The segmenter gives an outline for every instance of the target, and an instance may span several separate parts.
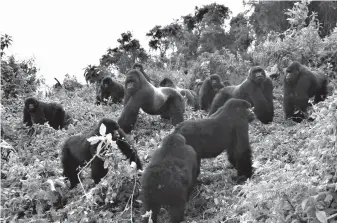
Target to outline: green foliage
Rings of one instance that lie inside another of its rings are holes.
[[[31,59],[22,61],[16,61],[14,56],[10,56],[7,60],[1,60],[1,82],[2,98],[8,98],[17,97],[21,94],[29,94],[36,91],[38,87],[43,80],[37,77],[37,69],[35,65],[35,60]]]
[[[331,62],[335,68],[335,63],[333,59],[337,53],[337,51],[334,43],[337,41],[336,35],[334,33],[322,40],[319,35],[319,28],[315,13],[306,18],[305,16],[308,10],[305,5],[298,3],[300,4],[295,4],[294,9],[290,10],[286,13],[290,16],[289,20],[293,27],[282,34],[285,37],[281,38],[279,33],[270,33],[266,41],[257,45],[255,49],[251,53],[255,63],[261,64],[265,66],[272,66],[276,63],[281,69],[289,65],[290,61],[298,60],[303,64],[313,66],[319,66],[323,63],[332,61]],[[310,21],[308,26],[304,26],[304,21],[309,18]]]
[[[157,25],[149,31],[146,35],[147,36],[151,38],[149,42],[149,45],[152,49],[161,51],[160,52],[160,57],[162,58],[165,56],[166,52],[170,47],[174,48],[175,47],[175,43],[181,38],[182,38],[182,26],[175,22],[176,23],[171,23],[171,24],[164,27],[159,26]]]
[[[252,27],[253,26],[249,25],[249,21],[248,18],[245,17],[244,13],[239,13],[237,16],[232,18],[230,22],[230,30],[227,36],[226,36],[229,40],[227,44],[225,45],[229,46],[233,53],[234,52],[238,51],[241,52],[245,52],[253,41],[253,32]]]
[[[225,48],[214,53],[204,53],[198,57],[197,61],[193,64],[191,69],[193,74],[193,79],[190,80],[193,82],[198,78],[202,80],[206,78],[205,74],[201,65],[204,62],[209,62],[210,75],[215,73],[221,76],[222,80],[229,80],[233,84],[239,84],[247,75],[247,73],[250,68],[250,62],[243,59],[239,54],[235,55]]]
[[[105,76],[112,76],[112,74],[109,70],[109,69],[103,66],[89,65],[85,68],[84,69],[84,75],[86,82],[93,83],[97,83],[101,81]]]
[[[140,45],[138,40],[132,38],[132,33],[130,31],[121,34],[121,38],[116,41],[120,44],[118,47],[112,49],[110,48],[108,49],[106,54],[102,55],[100,61],[100,65],[108,67],[109,66],[113,66],[118,69],[123,73],[130,69],[135,62],[139,61],[141,63],[145,63],[148,58],[146,51]]]
[[[74,91],[79,88],[81,88],[84,86],[80,83],[79,83],[75,75],[71,76],[68,74],[66,74],[64,79],[63,82],[63,86],[66,90],[70,91]]]
[[[1,48],[0,56],[2,59],[2,57],[5,53],[4,54],[4,49],[9,47],[11,45],[12,41],[12,37],[6,34],[5,35],[1,35],[1,45],[0,49]]]

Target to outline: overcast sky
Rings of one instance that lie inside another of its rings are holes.
[[[73,0],[69,1],[61,0],[50,1],[42,0],[0,0],[1,11],[0,16],[1,25],[0,32],[11,35],[13,40],[12,46],[5,51],[6,55],[14,54],[19,59],[35,57],[36,63],[40,70],[40,74],[44,76],[48,85],[56,83],[53,79],[55,77],[62,81],[66,73],[77,76],[79,80],[83,83],[83,68],[89,64],[98,65],[100,57],[106,52],[107,48],[118,46],[117,40],[122,32],[131,31],[145,49],[148,49],[148,38],[144,35],[156,25],[167,25],[182,16],[193,12],[195,6],[201,6],[215,2],[229,7],[234,15],[244,10],[241,0],[220,0],[216,1],[202,0],[187,1],[181,0],[168,0],[164,1],[154,0],[107,0],[83,1]]]

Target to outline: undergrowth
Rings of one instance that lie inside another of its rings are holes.
[[[273,124],[263,125],[257,119],[250,124],[249,134],[253,155],[254,177],[242,185],[238,185],[229,177],[236,174],[236,170],[229,168],[225,152],[214,159],[203,160],[198,183],[193,192],[187,205],[185,217],[186,222],[329,222],[336,221],[337,197],[337,139],[337,91],[325,101],[313,106],[313,115],[317,119],[313,122],[305,122],[298,124],[284,120],[281,103],[282,95],[280,89],[274,89],[275,115]],[[140,191],[139,174],[132,173],[129,163],[117,149],[111,151],[112,155],[108,157],[109,171],[106,177],[96,186],[90,178],[90,171],[87,167],[81,177],[84,190],[79,186],[72,190],[68,190],[69,182],[63,180],[60,158],[60,151],[63,141],[70,136],[88,131],[103,117],[117,120],[123,105],[101,106],[94,105],[94,86],[85,86],[73,92],[61,90],[42,100],[61,103],[66,110],[72,114],[76,122],[66,130],[55,130],[47,125],[35,125],[33,135],[29,137],[30,129],[22,125],[23,98],[2,101],[1,120],[5,135],[2,137],[1,182],[1,219],[7,222],[42,222],[46,221],[79,222],[139,222],[141,218],[139,197]],[[145,166],[151,158],[152,151],[158,148],[163,138],[172,131],[173,127],[169,122],[161,120],[159,116],[152,116],[140,113],[135,129],[129,137],[131,143],[137,150]],[[184,120],[206,118],[207,113],[200,111],[194,112],[188,107]],[[168,222],[167,210],[161,209],[160,222]]]

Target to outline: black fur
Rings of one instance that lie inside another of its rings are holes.
[[[212,158],[217,156],[225,150],[227,151],[229,162],[237,169],[239,177],[251,177],[252,173],[251,148],[250,147],[248,131],[248,122],[251,121],[253,115],[248,108],[251,106],[249,102],[241,99],[230,99],[223,106],[219,108],[217,112],[205,119],[184,121],[176,127],[174,133],[182,134],[185,138],[187,144],[193,147],[197,154],[199,168],[200,166],[200,158]]]
[[[183,97],[174,89],[167,87],[163,87],[157,88],[147,81],[143,75],[140,71],[134,69],[129,71],[126,75],[125,87],[124,108],[118,120],[118,122],[122,129],[127,133],[131,132],[137,119],[140,108],[145,112],[151,115],[161,115],[162,118],[171,119],[172,124],[175,125],[183,121],[184,120],[185,104]]]
[[[218,108],[225,104],[228,99],[233,98],[243,99],[249,102],[254,108],[254,112],[256,116],[262,123],[267,124],[273,121],[274,114],[273,95],[273,85],[271,79],[267,78],[264,70],[261,67],[258,66],[251,68],[251,69],[247,78],[245,81],[238,85],[225,87],[221,89],[214,99],[210,110],[208,115],[211,115],[216,112]]]
[[[70,115],[66,114],[63,108],[60,104],[54,103],[45,103],[36,99],[32,97],[31,98],[27,98],[24,103],[25,104],[23,114],[24,112],[23,123],[26,123],[27,126],[32,126],[33,124],[34,123],[43,125],[47,121],[52,128],[56,129],[61,129],[65,127],[65,123],[69,116]]]
[[[162,205],[167,205],[170,216],[170,222],[183,222],[185,205],[188,200],[189,193],[195,184],[198,170],[196,153],[192,147],[185,144],[186,140],[181,134],[171,134],[164,138],[161,147],[155,151],[150,163],[146,168],[142,177],[142,187],[144,211],[152,210],[152,219],[154,223],[156,223],[158,214]],[[146,217],[143,222],[149,222]]]
[[[136,69],[140,71],[146,79],[147,81],[151,83],[152,80],[151,79],[145,72],[143,68],[142,64],[138,63],[136,63],[133,65],[133,69]]]
[[[95,103],[99,104],[105,99],[107,100],[110,96],[111,98],[113,103],[121,103],[124,96],[124,89],[123,85],[120,84],[113,80],[112,79],[111,77],[104,77],[101,82],[99,94],[97,97],[97,102]]]
[[[91,137],[96,135],[100,135],[99,130],[102,123],[106,126],[106,134],[110,133],[112,134],[112,138],[116,143],[121,152],[130,160],[130,164],[133,160],[137,165],[137,169],[142,169],[142,165],[140,159],[137,154],[137,151],[131,147],[126,138],[126,135],[116,122],[110,119],[104,118],[98,124],[95,129],[90,132],[86,134],[72,136],[67,139],[64,144],[62,148],[62,154],[61,159],[63,170],[63,174],[69,179],[71,184],[71,188],[75,187],[79,182],[77,175],[78,173],[77,167],[84,165],[85,162],[90,160],[96,153],[96,151],[98,144],[92,145],[86,140]],[[93,161],[91,165],[91,173],[92,177],[96,184],[107,174],[108,170],[104,168],[104,161],[100,158],[96,156]]]
[[[186,97],[187,104],[193,107],[195,111],[199,109],[199,105],[198,98],[196,94],[193,90],[185,89],[177,87],[170,78],[165,78],[160,82],[159,86],[162,87],[170,87],[176,89],[185,99]]]
[[[301,120],[309,118],[304,116],[309,105],[309,98],[314,97],[314,104],[325,100],[328,94],[328,80],[327,76],[322,73],[316,73],[312,72],[298,62],[294,61],[286,70],[286,74],[284,78],[284,84],[283,88],[284,94],[283,106],[285,115],[285,118],[290,118],[296,122],[301,122]],[[294,113],[297,108],[300,112],[300,120],[299,116]]]
[[[211,76],[206,79],[205,80],[201,86],[199,94],[200,105],[200,109],[203,110],[208,111],[210,107],[215,96],[220,89],[224,87],[225,86],[221,83],[221,79],[220,76],[216,74],[212,74]]]

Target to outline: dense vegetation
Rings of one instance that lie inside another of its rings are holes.
[[[124,32],[117,41],[120,45],[104,54],[99,65],[87,67],[105,71],[112,67],[117,68],[123,73],[135,62],[142,62],[147,73],[155,83],[168,76],[177,82],[179,86],[189,88],[196,79],[203,79],[210,73],[216,73],[233,84],[238,84],[245,78],[250,67],[256,64],[263,66],[271,74],[276,73],[279,78],[274,80],[275,116],[272,124],[264,125],[254,120],[249,126],[249,135],[253,153],[254,177],[242,185],[237,185],[230,177],[237,170],[228,168],[227,156],[223,154],[214,159],[203,160],[198,184],[195,188],[186,209],[186,222],[337,222],[337,79],[337,53],[336,2],[313,2],[308,5],[294,2],[260,2],[253,5],[253,14],[249,17],[243,13],[231,19],[229,32],[224,31],[225,20],[229,18],[229,10],[226,6],[214,4],[196,8],[194,12],[167,26],[156,26],[145,35],[150,37],[149,46],[160,54],[151,57],[132,36],[132,32]],[[89,176],[89,168],[84,169],[82,185],[70,191],[63,181],[60,159],[60,148],[64,140],[72,135],[88,131],[99,119],[106,117],[117,120],[123,108],[120,104],[96,106],[95,80],[97,72],[86,72],[86,79],[93,84],[84,86],[78,84],[76,78],[68,75],[61,87],[55,88],[46,95],[38,95],[39,99],[49,102],[58,102],[75,118],[75,122],[66,130],[55,130],[46,124],[33,126],[34,132],[22,124],[23,101],[27,96],[34,95],[39,84],[43,81],[36,76],[38,70],[33,60],[19,62],[13,57],[6,57],[5,50],[11,43],[11,37],[6,35],[1,40],[1,219],[7,222],[54,221],[83,222],[139,222],[141,216],[139,198],[139,177],[117,149],[111,152],[107,160],[110,170],[105,178],[96,187]],[[327,100],[311,107],[311,114],[316,121],[297,124],[284,119],[282,108],[282,79],[285,67],[294,59],[314,69],[324,71],[330,78],[330,94]],[[138,151],[145,165],[149,162],[152,152],[172,130],[172,125],[156,116],[141,113],[134,131],[130,135],[131,143]],[[187,108],[185,119],[198,119],[208,116],[205,112]],[[162,209],[161,222],[167,222],[168,216],[166,211]],[[115,78],[123,84],[123,75]],[[325,11],[329,17],[321,16]],[[284,10],[280,17],[274,15],[280,13]]]

